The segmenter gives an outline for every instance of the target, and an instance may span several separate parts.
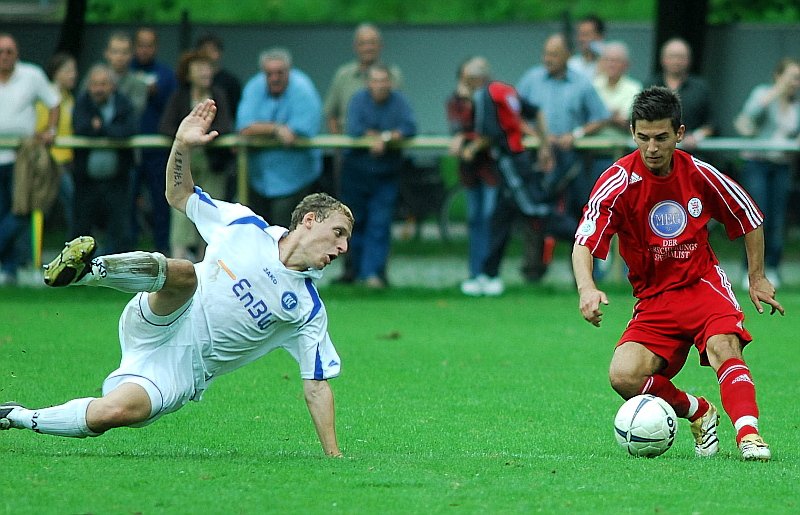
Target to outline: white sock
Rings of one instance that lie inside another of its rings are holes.
[[[693,395],[686,393],[690,404],[688,412],[686,418],[690,418],[695,415],[699,406],[699,402],[697,398]]]
[[[752,416],[742,416],[734,422],[734,426],[737,432],[743,428],[741,427],[747,426],[751,426],[758,431],[758,419]]]
[[[91,261],[91,271],[79,280],[76,284],[91,286],[103,286],[130,293],[143,292],[156,292],[162,288],[166,280],[167,259],[163,254],[152,252],[135,251],[126,253],[102,256],[95,258]]]
[[[9,413],[9,419],[16,428],[29,429],[39,433],[60,436],[81,438],[98,436],[102,433],[95,433],[88,428],[86,421],[86,414],[89,404],[95,398],[83,398],[73,400],[61,405],[48,408],[33,410],[18,408]]]

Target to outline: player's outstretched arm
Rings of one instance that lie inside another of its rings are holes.
[[[784,308],[775,298],[776,291],[773,284],[766,278],[764,271],[764,245],[763,226],[761,226],[744,235],[745,246],[748,264],[749,294],[751,300],[759,313],[764,313],[763,303],[771,305],[771,315],[777,311],[782,315],[786,314]]]
[[[593,258],[588,248],[575,242],[573,249],[572,258],[573,269],[577,287],[580,298],[579,303],[579,308],[584,319],[593,325],[599,327],[602,320],[603,313],[600,307],[601,304],[608,305],[608,299],[605,293],[597,288],[592,276],[593,266]]]
[[[325,380],[313,380],[307,379],[303,381],[304,394],[307,405],[313,422],[321,444],[326,455],[334,457],[341,457],[342,455],[337,442],[335,428],[335,411],[333,394],[327,381]]]
[[[192,147],[205,144],[211,141],[218,135],[218,131],[209,131],[216,114],[216,106],[214,100],[206,99],[196,105],[180,124],[173,143],[166,169],[166,186],[165,195],[169,204],[180,211],[185,213],[185,206],[189,196],[193,193],[194,185],[190,167],[190,151]]]

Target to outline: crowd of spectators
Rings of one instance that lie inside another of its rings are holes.
[[[19,59],[14,36],[0,33],[0,134],[32,136],[49,146],[57,135],[121,137],[136,134],[173,134],[178,123],[201,98],[214,97],[218,108],[215,131],[275,139],[277,145],[248,151],[248,204],[271,224],[288,225],[291,209],[304,195],[322,188],[342,198],[357,213],[351,251],[339,280],[377,288],[387,287],[391,248],[391,225],[408,160],[397,143],[417,133],[416,116],[402,90],[403,74],[396,65],[382,61],[383,40],[378,26],[364,22],[353,33],[354,58],[338,67],[324,96],[286,48],[273,47],[261,52],[255,74],[243,82],[224,67],[222,39],[206,33],[173,66],[158,59],[158,33],[150,27],[111,34],[102,55],[79,82],[75,57],[60,52],[42,69]],[[460,64],[453,94],[443,101],[453,140],[449,152],[458,158],[461,183],[466,192],[469,247],[463,292],[470,294],[502,294],[502,285],[476,286],[478,278],[497,275],[498,259],[489,257],[498,226],[511,226],[509,210],[522,212],[523,257],[522,276],[533,283],[545,276],[557,240],[571,240],[582,208],[596,179],[618,157],[607,151],[584,151],[574,144],[588,135],[628,137],[630,111],[634,96],[650,85],[666,86],[681,95],[686,134],[681,147],[691,152],[715,131],[709,85],[691,72],[692,49],[683,39],[669,39],[660,49],[660,74],[642,81],[628,75],[629,49],[624,42],[605,40],[605,22],[594,15],[577,20],[575,34],[553,33],[544,42],[541,61],[518,78],[503,77],[508,94],[539,114],[532,119],[520,109],[520,132],[540,135],[539,155],[524,161],[523,182],[536,181],[543,191],[544,214],[527,212],[515,197],[520,186],[510,183],[499,164],[510,156],[519,159],[497,136],[486,139],[476,124],[476,101],[487,101],[488,61],[475,55]],[[102,232],[105,252],[127,250],[147,244],[166,255],[201,260],[204,251],[202,239],[181,217],[172,217],[164,196],[163,174],[167,149],[75,149],[52,147],[51,153],[60,170],[59,209],[67,239],[87,231]],[[797,140],[800,129],[800,64],[787,58],[777,66],[773,82],[755,87],[736,120],[739,135],[774,141]],[[779,284],[788,191],[791,185],[790,157],[786,152],[752,152],[743,154],[743,182],[767,215],[767,264],[771,282]],[[26,217],[12,211],[14,151],[0,149],[0,284],[14,281],[17,265],[30,255]],[[217,198],[235,199],[235,154],[226,148],[201,149],[192,159],[198,184]],[[323,132],[371,138],[371,146],[330,152],[324,166],[322,150],[295,145],[298,138],[311,138]],[[493,220],[497,206],[504,206],[505,220]],[[150,240],[141,242],[143,227]]]

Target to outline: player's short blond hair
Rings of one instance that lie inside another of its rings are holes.
[[[350,221],[351,225],[354,224],[354,218],[352,212],[349,207],[337,199],[325,193],[313,193],[303,198],[295,208],[292,213],[290,225],[292,230],[298,227],[302,222],[303,217],[310,212],[315,213],[316,220],[321,222],[336,212],[342,213]]]

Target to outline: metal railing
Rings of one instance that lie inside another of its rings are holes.
[[[173,141],[170,137],[159,135],[138,135],[126,139],[96,138],[81,136],[57,136],[53,146],[63,148],[169,148]],[[216,139],[211,145],[222,147],[235,148],[237,152],[237,193],[240,202],[246,203],[248,178],[247,157],[249,149],[278,147],[282,144],[274,138],[261,136],[240,136],[236,134],[227,134]],[[734,138],[710,137],[698,143],[696,151],[710,151],[737,152],[744,151],[800,151],[800,140],[782,144],[747,138]],[[319,148],[323,149],[366,148],[372,145],[372,138],[358,138],[342,135],[321,135],[311,138],[297,138],[292,148]],[[636,146],[630,138],[615,138],[588,136],[575,141],[575,148],[581,150],[610,150],[620,155]],[[421,135],[395,143],[402,148],[412,150],[448,150],[452,137],[443,135]],[[14,148],[18,146],[21,138],[14,136],[0,136],[0,148]],[[535,138],[527,137],[524,141],[526,147],[533,149],[538,147],[539,143]]]

